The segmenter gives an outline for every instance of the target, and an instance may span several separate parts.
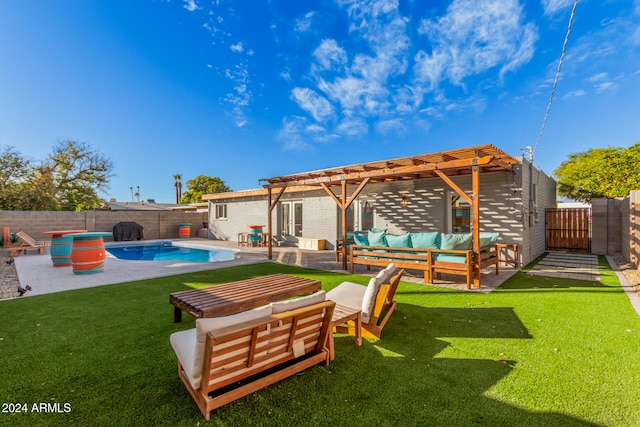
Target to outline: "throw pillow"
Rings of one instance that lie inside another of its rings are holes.
[[[446,250],[467,250],[472,249],[473,238],[471,233],[453,234],[442,233],[441,238],[441,249]]]

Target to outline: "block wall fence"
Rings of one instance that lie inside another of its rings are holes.
[[[608,199],[604,198],[592,199],[592,253],[602,255],[606,254],[611,255],[619,253],[635,268],[640,270],[640,190],[633,190],[627,197],[619,199]]]
[[[91,232],[112,232],[114,225],[120,222],[135,222],[142,226],[144,239],[163,239],[178,238],[178,224],[185,223],[191,223],[191,237],[195,237],[199,229],[208,221],[207,212],[138,211],[96,211],[74,212],[46,211],[0,211],[0,228],[9,227],[12,232],[23,231],[37,240],[45,240],[50,238],[42,232],[56,230],[85,229]],[[112,238],[108,237],[104,241],[112,241]]]

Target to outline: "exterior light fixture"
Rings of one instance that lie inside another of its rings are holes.
[[[401,197],[401,201],[400,203],[401,207],[406,208],[408,205],[408,198],[407,196],[408,192],[406,191],[402,191],[401,193],[400,191]]]

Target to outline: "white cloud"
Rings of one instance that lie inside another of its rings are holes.
[[[189,11],[194,11],[198,9],[198,7],[194,0],[184,0],[184,8]]]
[[[311,73],[317,87],[321,91],[333,102],[342,115],[357,115],[365,118],[386,115],[391,107],[393,95],[390,83],[396,77],[404,75],[408,69],[410,41],[407,32],[407,20],[398,13],[398,1],[392,0],[364,1],[359,0],[338,1],[338,4],[346,8],[349,20],[350,44],[354,41],[361,46],[360,50],[352,53],[350,60],[348,51],[333,39],[325,39],[313,52],[314,63],[311,68]],[[351,135],[354,129],[366,130],[368,126],[345,127]]]
[[[542,0],[542,3],[545,15],[553,15],[562,10],[571,7],[573,4],[574,0]]]
[[[595,88],[596,93],[601,93],[616,88],[616,86],[614,82],[610,81],[604,81],[606,82],[601,82],[596,85]]]
[[[405,133],[407,129],[407,127],[403,119],[397,118],[385,120],[378,121],[375,126],[376,130],[380,133],[384,135],[388,135],[392,134],[397,135],[401,135]]]
[[[359,117],[345,117],[335,128],[336,132],[342,135],[351,136],[355,136],[362,135],[368,133],[369,127],[365,120]]]
[[[311,11],[312,12],[307,12],[303,17],[296,20],[295,25],[295,31],[300,32],[307,32],[311,29],[313,21],[313,17],[315,16],[315,12]]]
[[[313,56],[316,61],[316,65],[319,70],[327,70],[332,69],[336,71],[342,70],[347,63],[348,58],[345,50],[339,46],[335,40],[331,39],[321,41],[323,42],[313,51]]]
[[[637,27],[630,36],[629,40],[631,44],[636,46],[640,45],[640,27]]]
[[[533,24],[524,23],[522,8],[517,0],[454,0],[444,16],[436,20],[423,20],[418,29],[422,37],[419,45],[411,45],[409,19],[401,15],[398,0],[337,0],[337,4],[345,9],[349,23],[349,38],[343,41],[333,38],[323,39],[312,52],[312,63],[306,78],[310,83],[305,90],[298,88],[291,94],[298,106],[324,127],[333,120],[337,122],[333,131],[344,136],[365,135],[372,128],[377,132],[386,134],[395,133],[401,135],[420,120],[420,129],[428,129],[429,124],[420,118],[430,114],[439,116],[448,111],[458,111],[468,108],[483,108],[484,104],[475,96],[454,101],[438,101],[436,96],[432,97],[432,106],[425,106],[425,95],[430,92],[436,95],[442,90],[438,86],[445,79],[462,86],[465,78],[483,73],[495,67],[501,78],[507,72],[515,70],[532,58],[538,31]],[[413,83],[405,81],[412,75],[416,77]],[[298,20],[298,30],[302,29]]]
[[[418,30],[420,34],[426,36],[431,44],[431,53],[421,49],[415,57],[416,64],[414,69],[418,78],[429,85],[429,89],[434,90],[445,77],[456,85],[462,85],[463,80],[467,77],[485,72],[494,67],[500,67],[500,75],[517,68],[530,60],[534,52],[534,44],[538,37],[536,27],[530,23],[523,23],[522,9],[517,0],[490,0],[479,3],[473,0],[455,0],[447,10],[447,14],[436,20],[423,20]]]
[[[614,83],[606,72],[602,72],[597,74],[593,75],[586,79],[590,83],[594,84],[594,89],[596,93],[601,93],[608,90],[614,89],[617,85]]]
[[[565,95],[562,97],[565,99],[576,97],[584,96],[588,95],[586,91],[582,89],[577,89],[579,90],[570,91]]]
[[[280,77],[285,80],[287,81],[291,81],[291,74],[289,69],[286,69],[280,72]]]
[[[307,88],[303,88],[295,87],[292,92],[292,97],[301,108],[311,114],[317,122],[324,122],[333,118],[335,114],[334,108],[327,99],[320,95],[314,90]]]
[[[600,82],[607,79],[608,78],[608,74],[606,72],[602,72],[591,76],[587,78],[587,81],[593,83]]]
[[[242,42],[238,42],[238,43],[231,45],[230,48],[233,52],[240,53],[242,53],[244,50],[244,46]]]
[[[241,63],[230,69],[225,69],[225,76],[233,85],[232,91],[226,94],[223,100],[231,106],[231,112],[227,113],[232,117],[234,122],[239,128],[247,125],[246,110],[252,102],[253,95],[249,87],[250,81],[247,63]]]
[[[308,121],[305,117],[293,116],[284,118],[281,130],[279,131],[277,136],[284,144],[284,149],[295,150],[306,150],[311,148],[311,145],[304,139],[304,130],[308,125]]]

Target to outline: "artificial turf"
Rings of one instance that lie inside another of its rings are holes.
[[[336,335],[336,359],[328,366],[317,366],[214,411],[210,425],[231,426],[249,425],[414,426],[558,426],[640,426],[640,408],[636,400],[640,390],[640,320],[609,267],[601,257],[601,282],[596,282],[529,276],[525,268],[490,294],[451,290],[402,281],[396,294],[398,306],[379,341],[366,339],[361,348],[354,345],[352,336]],[[169,292],[280,272],[320,279],[327,291],[346,279],[366,284],[368,278],[266,263],[9,300],[0,303],[0,425],[98,425],[202,425],[206,423],[177,375],[177,362],[168,340],[172,332],[194,327],[194,320],[186,314],[180,324],[173,324],[173,307],[169,303]]]

